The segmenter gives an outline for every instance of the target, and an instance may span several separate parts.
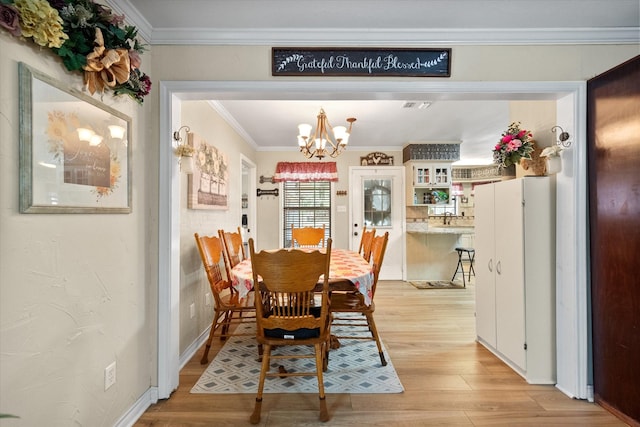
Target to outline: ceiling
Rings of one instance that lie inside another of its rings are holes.
[[[179,44],[301,46],[412,46],[429,47],[459,44],[482,44],[635,43],[640,43],[640,1],[636,0],[340,0],[118,0],[110,0],[109,5],[139,29],[139,34],[151,44]],[[219,99],[204,92],[200,99],[212,100],[211,104],[257,150],[295,149],[298,123],[314,124],[319,110],[323,108],[333,126],[346,124],[346,117],[356,117],[349,146],[364,150],[398,149],[410,142],[441,141],[461,141],[462,164],[491,164],[491,149],[508,123],[508,97],[496,94],[477,99],[435,93],[423,99],[413,94],[390,93],[382,99],[375,94],[362,93],[358,98],[342,99],[324,94],[314,99],[294,93],[287,99],[269,99],[258,92],[253,100],[246,92],[241,99]],[[553,93],[542,97],[533,95],[531,99],[555,99]],[[428,108],[417,108],[423,102],[429,103]]]

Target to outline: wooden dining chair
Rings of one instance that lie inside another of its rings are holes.
[[[373,241],[376,231],[375,227],[368,231],[366,225],[362,228],[362,234],[360,243],[358,251],[368,263],[371,257],[371,249]]]
[[[214,335],[218,335],[223,342],[227,337],[234,335],[242,336],[255,335],[251,333],[246,333],[230,331],[231,324],[236,326],[241,323],[255,323],[255,309],[254,292],[250,292],[246,297],[240,298],[236,292],[231,292],[232,288],[228,280],[223,279],[221,271],[221,264],[223,257],[223,244],[219,236],[201,236],[197,232],[194,235],[205,272],[209,282],[214,304],[214,311],[210,333],[200,363],[205,365],[208,361],[208,355]]]
[[[377,345],[380,359],[382,366],[386,366],[387,362],[384,356],[373,314],[375,310],[374,298],[380,270],[382,265],[388,240],[388,231],[384,234],[373,238],[371,253],[371,261],[373,265],[374,280],[371,291],[371,304],[367,306],[364,301],[363,295],[359,292],[332,292],[330,302],[330,312],[332,316],[331,326],[340,326],[353,327],[359,330],[366,327],[362,334],[345,336],[336,336],[337,340],[359,339],[374,340]],[[361,319],[344,316],[344,313],[358,313],[364,315],[366,319]]]
[[[321,227],[307,227],[297,228],[292,224],[291,228],[292,234],[291,247],[312,248],[325,246],[325,224]]]
[[[256,292],[257,342],[263,345],[263,354],[255,407],[250,419],[252,425],[260,422],[264,383],[266,377],[316,376],[320,403],[319,421],[325,421],[329,419],[324,390],[323,375],[328,347],[330,322],[328,305],[329,271],[331,248],[331,239],[327,240],[326,250],[305,251],[281,249],[277,251],[262,251],[255,254],[253,238],[249,242],[254,283],[260,283],[259,288]],[[272,370],[271,360],[301,359],[315,358],[315,370],[307,372],[287,371],[283,369]],[[300,346],[300,353],[272,355],[272,349],[275,347]],[[322,281],[321,302],[319,306],[313,304],[316,285]],[[310,346],[314,348],[313,354],[307,350]]]
[[[246,255],[242,237],[241,228],[237,227],[237,232],[230,232],[222,229],[218,230],[219,237],[222,239],[226,256],[230,266],[232,268],[246,258]]]

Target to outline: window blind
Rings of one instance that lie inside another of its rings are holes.
[[[283,197],[284,247],[291,247],[291,231],[292,223],[296,228],[309,227],[320,227],[325,226],[325,239],[331,235],[331,185],[329,181],[314,181],[310,182],[288,181],[283,181]]]

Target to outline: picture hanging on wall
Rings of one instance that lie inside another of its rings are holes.
[[[131,118],[83,93],[70,88],[21,62],[19,66],[20,158],[20,213],[131,213]]]
[[[188,208],[193,209],[228,209],[228,161],[226,155],[195,133],[189,132],[188,134],[189,144],[194,147],[194,170],[193,174],[188,175]]]

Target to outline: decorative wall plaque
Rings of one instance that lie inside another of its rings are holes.
[[[284,48],[272,48],[272,76],[297,76],[390,76],[425,77],[449,77],[451,73],[450,67],[451,49],[414,49],[374,48],[370,49],[350,48],[304,48],[286,47]]]
[[[367,155],[360,158],[361,162],[361,166],[393,166],[393,156],[389,156],[384,153],[380,152],[372,152]]]

